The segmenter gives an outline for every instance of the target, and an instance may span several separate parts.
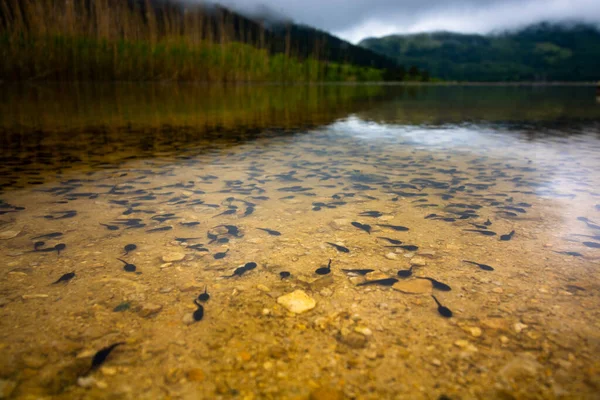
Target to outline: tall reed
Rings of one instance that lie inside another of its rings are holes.
[[[300,60],[289,47],[284,53],[271,54],[265,41],[264,29],[255,23],[221,8],[184,8],[181,4],[151,0],[0,0],[0,80],[12,81],[25,80],[87,81],[91,80],[112,81],[142,81],[165,80],[222,82],[259,81],[345,81],[382,80],[382,70],[326,62],[313,57]]]

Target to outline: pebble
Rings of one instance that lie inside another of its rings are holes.
[[[101,371],[103,375],[109,376],[113,376],[117,374],[117,369],[113,367],[105,366],[103,367],[101,367],[100,370]]]
[[[395,253],[390,252],[385,255],[385,258],[392,260],[396,260],[398,259],[398,255]]]
[[[193,324],[195,321],[192,313],[188,313],[183,316],[182,321],[184,324],[189,325]]]
[[[257,287],[257,289],[263,292],[267,293],[271,291],[272,290],[268,287],[262,284],[259,284],[255,287]]]
[[[472,336],[476,337],[480,337],[482,334],[482,330],[478,327],[471,327],[470,329],[469,327],[469,332],[470,332]]]
[[[500,339],[501,343],[506,344],[510,341],[508,337],[503,335],[503,336],[500,337]]]
[[[502,318],[486,318],[481,320],[481,324],[485,327],[490,329],[499,330],[507,330],[509,326],[509,325],[508,321]]]
[[[339,230],[346,226],[350,224],[350,220],[346,219],[334,219],[330,224],[330,226],[334,229]]]
[[[96,381],[93,376],[88,376],[84,377],[82,376],[77,379],[77,384],[81,387],[85,388],[89,388],[93,386],[96,382]]]
[[[365,336],[370,336],[373,334],[371,330],[367,327],[359,325],[354,328],[354,331],[361,334]]]
[[[195,292],[204,287],[199,285],[200,284],[192,283],[187,283],[179,287],[179,290],[182,292]]]
[[[3,379],[0,379],[0,399],[4,399],[9,398],[16,387],[16,383],[12,381]]]
[[[25,365],[26,366],[33,369],[39,369],[44,366],[47,362],[47,358],[43,356],[38,354],[30,354],[22,357],[22,360]]]
[[[418,255],[420,256],[432,258],[435,257],[436,253],[436,251],[432,250],[422,250],[424,251],[419,251]]]
[[[412,279],[412,280],[396,282],[392,287],[394,289],[404,293],[413,294],[431,294],[432,290],[432,285],[430,281],[423,279]]]
[[[309,400],[343,400],[344,396],[343,392],[333,388],[325,387],[320,387],[315,389],[310,393]]]
[[[201,382],[205,379],[205,375],[202,369],[196,368],[187,371],[186,376],[189,381],[194,382]]]
[[[334,279],[332,274],[328,274],[328,275],[321,277],[310,283],[310,288],[314,291],[319,291],[329,286],[334,283]]]
[[[165,269],[170,267],[171,265],[172,267],[172,263],[170,262],[165,263],[161,264],[159,268],[161,269]]]
[[[184,259],[186,254],[182,252],[171,252],[164,254],[162,257],[163,262],[167,263],[180,261]]]
[[[161,311],[163,307],[164,306],[156,304],[150,303],[145,303],[140,311],[140,316],[144,317],[148,317],[157,313]]]
[[[365,275],[365,279],[368,281],[391,278],[390,277],[389,275],[379,271],[374,271]]]
[[[415,266],[426,266],[427,264],[427,260],[424,258],[420,256],[416,256],[410,259],[410,265]]]
[[[301,290],[297,290],[293,292],[282,296],[277,299],[277,303],[280,304],[292,312],[298,314],[308,311],[312,309],[316,306],[316,301]]]
[[[529,326],[522,323],[518,322],[519,323],[515,323],[513,327],[515,331],[515,332],[520,333],[520,332],[528,327]]]
[[[439,366],[438,367],[442,365],[442,363],[439,359],[435,358],[431,360],[431,364],[435,366]]]
[[[347,345],[352,348],[356,349],[360,349],[365,347],[367,343],[367,336],[363,335],[356,332],[351,332],[344,335],[343,334],[338,337],[338,340],[342,343]]]
[[[21,231],[17,231],[9,230],[0,233],[0,240],[6,240],[11,239],[15,237],[19,234],[21,233]]]
[[[504,292],[503,289],[504,288],[499,287],[495,287],[497,288],[493,288],[492,291],[494,293],[502,294]]]
[[[24,300],[31,299],[44,299],[49,297],[49,295],[45,294],[25,294],[27,295],[23,295],[22,297]]]
[[[506,381],[514,381],[530,377],[535,377],[542,368],[542,364],[538,363],[534,356],[524,353],[517,356],[500,369],[499,374]]]

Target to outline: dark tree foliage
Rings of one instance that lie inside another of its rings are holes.
[[[559,24],[541,23],[516,31],[483,36],[477,35],[442,32],[407,35],[394,35],[381,38],[369,38],[362,41],[361,46],[396,59],[399,63],[424,68],[433,76],[446,80],[473,81],[591,81],[600,80],[600,30],[592,25],[582,24]]]

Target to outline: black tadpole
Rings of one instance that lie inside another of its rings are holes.
[[[195,321],[199,321],[203,319],[204,313],[204,308],[202,304],[201,304],[196,300],[194,300],[194,302],[197,307],[196,311],[194,311],[193,316],[193,317]]]
[[[440,303],[434,295],[432,295],[433,300],[434,299],[438,306],[438,313],[444,317],[448,318],[452,317],[453,314],[451,310]]]
[[[407,278],[411,276],[412,274],[413,267],[412,265],[409,269],[405,270],[399,270],[397,274],[399,277],[403,278]]]
[[[397,281],[398,283],[398,279],[394,278],[383,278],[385,279],[380,279],[368,281],[358,284],[357,286],[377,285],[384,286],[393,286]]]
[[[124,246],[124,251],[125,251],[124,255],[126,255],[130,252],[131,252],[138,248],[137,247],[135,244],[126,244],[128,245]]]
[[[332,260],[330,259],[328,264],[327,267],[323,267],[319,268],[315,271],[316,274],[323,275],[329,274],[331,271],[331,266]]]
[[[83,376],[87,376],[89,374],[94,371],[104,363],[106,359],[109,355],[117,346],[126,344],[124,342],[119,342],[113,344],[98,351],[94,356],[92,360],[92,363],[89,369]]]
[[[135,272],[136,270],[136,266],[133,264],[131,264],[119,258],[117,258],[117,259],[125,264],[123,268],[126,272]]]
[[[279,274],[280,278],[283,279],[289,278],[291,275],[291,273],[287,271],[281,271]]]
[[[213,258],[216,259],[221,259],[225,258],[229,250],[229,249],[224,252],[221,252],[214,254]]]
[[[205,302],[209,300],[210,299],[210,295],[207,292],[207,286],[205,286],[205,290],[204,293],[200,294],[197,299],[197,300],[201,302]]]
[[[66,282],[70,281],[74,276],[75,278],[75,272],[72,272],[64,274],[56,281],[52,283],[54,284],[57,284],[61,282]]]
[[[481,269],[487,271],[494,271],[494,268],[488,265],[471,261],[466,260],[462,260],[463,262],[478,266]]]
[[[442,291],[451,291],[451,287],[445,283],[441,282],[429,277],[416,277],[419,279],[425,279],[429,280],[432,284],[433,288]]]

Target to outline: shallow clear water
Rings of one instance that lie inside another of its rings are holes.
[[[0,350],[0,389],[18,398],[359,398],[595,398],[600,385],[598,302],[600,251],[600,109],[592,88],[414,87],[364,87],[360,86],[215,88],[210,87],[124,86],[12,87],[0,99],[2,140],[0,231]],[[285,299],[295,290],[304,291],[308,311],[292,313]],[[95,352],[120,341],[102,365],[88,373]],[[206,289],[210,295],[201,320],[194,321],[195,299]],[[69,281],[52,283],[71,271],[76,274]],[[125,255],[128,243],[137,247]]]

